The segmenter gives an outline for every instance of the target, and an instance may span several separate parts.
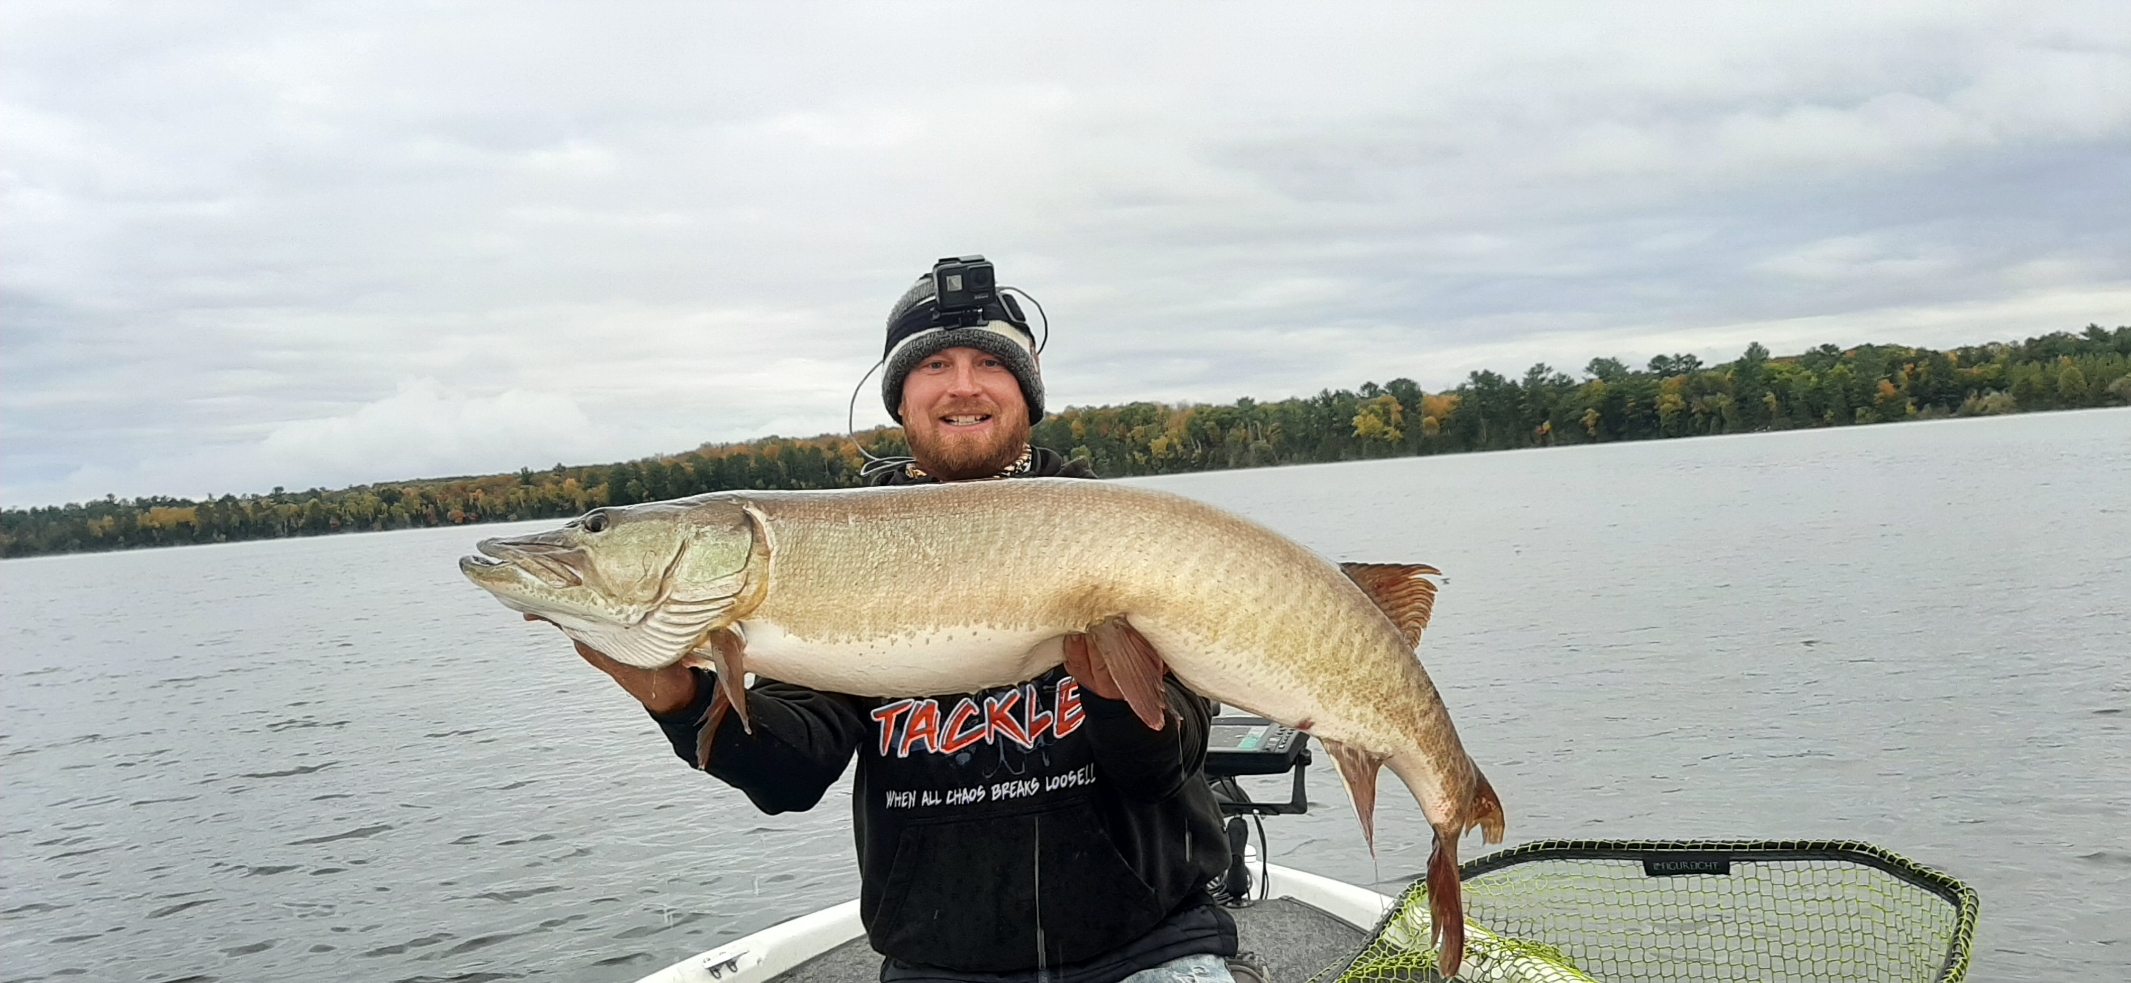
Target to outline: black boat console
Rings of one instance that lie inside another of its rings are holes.
[[[1223,715],[1212,718],[1205,769],[1223,813],[1230,816],[1299,814],[1307,811],[1304,778],[1312,757],[1307,747],[1308,735],[1261,717],[1237,715]],[[1262,803],[1253,801],[1234,779],[1242,775],[1276,775],[1293,773],[1293,785],[1289,803]]]
[[[1262,717],[1230,714],[1211,718],[1205,771],[1220,811],[1227,817],[1226,832],[1231,852],[1230,869],[1208,888],[1221,901],[1232,906],[1250,905],[1253,880],[1245,855],[1249,836],[1245,816],[1258,825],[1261,864],[1266,850],[1262,816],[1300,814],[1308,810],[1305,775],[1312,758],[1307,746],[1309,735]],[[1237,780],[1240,775],[1293,775],[1289,802],[1255,802]]]

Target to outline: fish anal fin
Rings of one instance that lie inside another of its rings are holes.
[[[1379,771],[1390,755],[1361,750],[1335,741],[1320,739],[1320,743],[1331,755],[1352,802],[1366,841],[1373,857],[1373,816]]]
[[[1462,963],[1465,935],[1465,925],[1462,907],[1462,890],[1456,854],[1457,836],[1455,831],[1447,832],[1439,826],[1435,833],[1434,844],[1427,865],[1427,890],[1430,907],[1432,940],[1436,945],[1440,975],[1446,980],[1455,977]]]
[[[752,734],[751,722],[747,711],[745,681],[745,644],[743,639],[730,628],[721,628],[710,633],[707,640],[712,652],[720,697],[736,712],[746,733]]]
[[[1464,828],[1469,829],[1476,825],[1481,828],[1485,842],[1492,844],[1502,842],[1505,830],[1506,820],[1499,798],[1484,775],[1478,774],[1476,769],[1475,776],[1477,785],[1468,821]]]
[[[1122,617],[1114,617],[1090,627],[1084,635],[1095,670],[1107,673],[1141,722],[1151,729],[1159,730],[1163,727],[1166,708],[1163,659],[1153,645]]]
[[[1431,615],[1438,585],[1428,577],[1441,577],[1441,571],[1424,564],[1341,563],[1340,568],[1383,612],[1398,630],[1410,648],[1417,647]]]

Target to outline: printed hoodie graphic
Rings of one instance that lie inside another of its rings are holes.
[[[874,793],[879,807],[889,809],[966,808],[986,804],[1013,804],[1051,793],[1087,788],[1097,782],[1094,760],[1084,741],[1071,740],[1087,722],[1079,684],[1061,669],[1031,682],[964,696],[898,699],[871,709]]]

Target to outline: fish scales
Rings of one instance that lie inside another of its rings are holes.
[[[969,692],[1022,681],[1063,661],[1067,637],[1104,641],[1104,625],[1123,619],[1194,692],[1307,731],[1331,749],[1369,835],[1377,767],[1388,765],[1414,795],[1438,835],[1430,882],[1449,877],[1443,903],[1456,907],[1455,849],[1457,837],[1476,824],[1498,840],[1502,817],[1493,793],[1462,746],[1446,707],[1413,650],[1424,608],[1409,639],[1384,604],[1339,567],[1256,523],[1181,496],[1113,483],[1063,479],[1020,479],[884,489],[788,492],[725,492],[651,505],[598,510],[556,532],[481,543],[484,556],[461,561],[467,575],[515,609],[551,620],[577,639],[626,663],[651,667],[690,658],[718,631],[737,635],[748,671],[814,688],[881,698]],[[1434,924],[1463,927],[1447,910]]]
[[[1379,752],[1405,745],[1379,736],[1397,732],[1421,739],[1440,700],[1422,668],[1368,597],[1327,561],[1255,525],[1192,500],[1091,482],[1058,480],[907,489],[890,496],[760,493],[747,497],[765,513],[774,538],[769,591],[761,606],[741,620],[753,656],[766,624],[788,639],[750,662],[770,676],[812,686],[817,666],[801,655],[817,645],[855,658],[947,636],[1014,642],[1056,637],[1120,613],[1151,640],[1181,680],[1203,695],[1292,723],[1308,722],[1316,735]],[[934,680],[860,670],[833,671],[834,681],[876,696],[915,696],[941,692]],[[1030,667],[1022,652],[993,649],[966,690],[1016,682]],[[1031,523],[1030,514],[1072,515],[1071,523]],[[965,494],[1011,488],[1013,497]]]

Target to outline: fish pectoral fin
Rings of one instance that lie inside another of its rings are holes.
[[[745,643],[733,630],[726,628],[711,632],[707,640],[712,650],[719,691],[718,696],[726,701],[737,714],[746,733],[752,734],[751,721],[747,710],[745,682]]]
[[[1120,615],[1090,627],[1084,635],[1092,670],[1106,673],[1140,720],[1150,729],[1161,730],[1166,710],[1166,695],[1163,680],[1165,669],[1163,658],[1152,644]],[[1075,644],[1069,635],[1067,645]]]
[[[696,747],[696,768],[707,772],[717,730],[732,706],[722,685],[716,690],[699,726]]]
[[[1387,616],[1403,637],[1409,649],[1417,647],[1430,617],[1438,586],[1430,577],[1443,576],[1435,567],[1421,564],[1340,563],[1341,569]]]
[[[681,662],[693,668],[708,668],[714,670],[716,681],[711,702],[699,723],[695,761],[698,770],[707,770],[718,729],[729,712],[738,712],[744,731],[752,733],[746,705],[744,641],[732,629],[718,629],[708,634],[703,646],[693,649]]]
[[[1338,742],[1320,738],[1319,742],[1332,756],[1338,772],[1353,804],[1366,841],[1373,856],[1373,812],[1376,796],[1377,780],[1380,770],[1391,755],[1362,750]]]

